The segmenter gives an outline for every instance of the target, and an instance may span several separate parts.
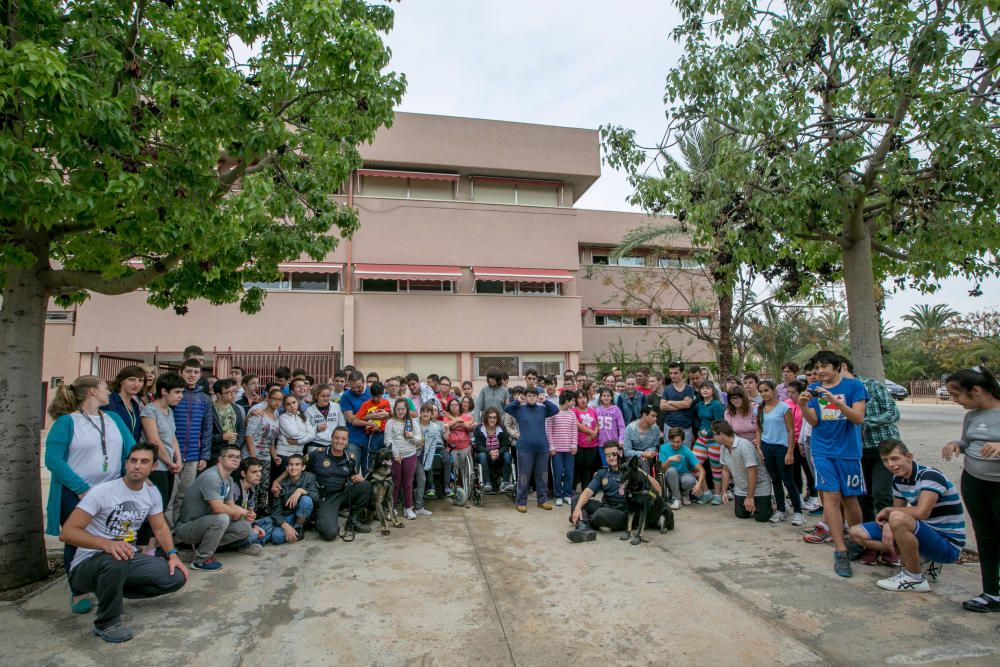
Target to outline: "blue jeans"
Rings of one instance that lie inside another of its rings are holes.
[[[557,498],[563,498],[572,497],[573,493],[573,481],[575,462],[575,456],[570,452],[558,452],[552,457],[553,475],[553,484],[554,496]]]
[[[313,514],[314,504],[312,498],[304,495],[300,497],[293,512],[289,514],[285,514],[281,523],[288,523],[294,526],[299,518],[302,524]],[[286,536],[280,524],[273,527],[270,537],[273,544],[278,545],[286,543]]]
[[[368,470],[368,458],[367,442],[363,443],[349,442],[348,445],[348,451],[353,454],[357,463],[360,474],[367,474]]]
[[[265,546],[269,541],[274,530],[274,525],[271,516],[266,516],[254,522],[254,525],[262,530],[264,534],[258,538],[256,532],[252,532],[249,538],[250,543],[258,543]]]
[[[517,453],[518,472],[516,504],[520,506],[526,506],[529,484],[533,476],[535,482],[537,503],[541,504],[547,501],[548,463],[550,455],[547,449],[540,451],[528,451],[522,446]]]
[[[477,459],[482,471],[484,477],[483,484],[492,484],[493,473],[496,468],[502,466],[502,483],[509,483],[511,475],[511,456],[509,451],[506,451],[501,458],[494,462],[490,462],[488,453],[484,452],[478,454]]]

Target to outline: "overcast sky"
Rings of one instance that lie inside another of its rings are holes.
[[[392,69],[406,73],[409,88],[400,108],[404,111],[589,128],[616,123],[636,130],[639,143],[650,146],[660,141],[666,124],[662,99],[666,73],[677,60],[680,51],[669,35],[679,17],[669,1],[628,2],[626,11],[619,11],[620,6],[594,0],[507,0],[496,3],[465,0],[404,0],[392,4],[396,12],[395,29],[387,40],[393,52]],[[969,297],[967,280],[948,280],[935,295],[908,291],[891,296],[887,308],[887,319],[892,324],[915,303],[944,303],[962,312],[997,306],[1000,280],[992,280],[983,287],[984,297]],[[582,209],[633,210],[625,200],[631,191],[624,177],[604,165],[602,176],[576,205]]]

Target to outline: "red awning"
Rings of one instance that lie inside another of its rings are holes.
[[[408,178],[418,180],[431,180],[450,181],[455,182],[459,180],[459,176],[455,174],[420,172],[369,169],[360,169],[356,172],[362,176],[368,176],[392,178]]]
[[[623,309],[619,308],[617,309],[595,309],[595,315],[652,315],[652,309]]]
[[[344,265],[339,263],[319,262],[292,262],[288,263],[279,263],[278,270],[293,273],[338,273],[342,271]]]
[[[472,266],[473,274],[477,280],[495,280],[527,282],[567,282],[573,280],[573,275],[568,271],[560,269],[545,269]]]
[[[462,274],[459,266],[433,265],[408,265],[386,264],[360,264],[355,264],[354,274],[360,278],[415,280],[421,279],[426,280],[444,280],[451,281],[460,279]]]

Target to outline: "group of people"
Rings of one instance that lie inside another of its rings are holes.
[[[803,539],[814,544],[833,541],[835,573],[851,577],[851,560],[900,566],[898,573],[877,583],[887,590],[928,591],[923,563],[955,563],[965,542],[962,500],[968,508],[980,551],[984,593],[963,604],[972,611],[1000,611],[1000,384],[986,367],[961,371],[948,378],[948,390],[968,412],[961,437],[945,447],[944,456],[966,455],[961,497],[946,475],[914,460],[895,427],[900,414],[882,382],[854,375],[850,361],[832,352],[818,352],[804,369],[786,363],[781,384],[750,374],[716,385],[702,367],[670,364],[667,377],[644,368],[625,375],[616,369],[599,379],[567,371],[561,380],[527,369],[523,386],[510,387],[509,377],[491,368],[479,393],[438,375],[382,378],[348,367],[321,383],[300,369],[277,368],[268,384],[237,367],[226,378],[203,378],[204,353],[192,345],[178,371],[155,375],[141,365],[124,368],[110,384],[89,375],[59,387],[48,411],[54,420],[46,441],[45,464],[51,472],[47,530],[64,541],[72,611],[86,614],[98,599],[94,633],[109,642],[127,641],[133,635],[121,622],[122,598],[158,596],[181,588],[190,573],[178,557],[178,546],[192,550],[191,569],[208,572],[221,570],[220,550],[260,556],[265,546],[300,542],[312,528],[325,540],[351,541],[370,530],[365,517],[373,496],[368,471],[381,452],[391,451],[393,497],[408,520],[431,515],[429,499],[460,496],[471,461],[481,473],[481,490],[512,493],[517,512],[526,513],[532,488],[538,509],[568,506],[571,542],[593,541],[599,530],[625,529],[625,502],[620,483],[623,466],[633,457],[673,511],[693,504],[732,505],[736,517],[804,525],[804,512],[824,517]]]

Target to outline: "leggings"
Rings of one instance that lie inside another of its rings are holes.
[[[979,550],[980,565],[983,593],[995,596],[1000,595],[1000,571],[1000,516],[1000,482],[985,481],[971,475],[964,470],[961,477],[961,494],[970,517]]]
[[[807,497],[817,497],[818,495],[815,485],[815,480],[811,465],[806,459],[803,450],[804,446],[796,445],[794,452],[793,475],[796,484],[798,488],[807,490]],[[804,474],[805,480],[805,485],[802,484],[802,478]]]
[[[778,512],[785,512],[785,490],[787,490],[795,513],[801,513],[801,499],[799,490],[793,477],[792,465],[784,463],[788,450],[786,446],[764,442],[761,446],[765,464],[772,481],[773,492]]]
[[[721,489],[722,467],[720,460],[720,445],[713,439],[708,439],[699,435],[693,448],[694,453],[699,462],[703,464],[708,459],[711,469],[711,475],[714,483],[715,494],[719,495],[726,490]]]
[[[393,493],[392,502],[394,506],[398,503],[400,492],[402,491],[404,502],[404,508],[408,509],[412,509],[414,505],[413,493],[414,489],[414,480],[418,461],[418,457],[415,454],[405,458],[398,464],[394,459],[392,465]]]

